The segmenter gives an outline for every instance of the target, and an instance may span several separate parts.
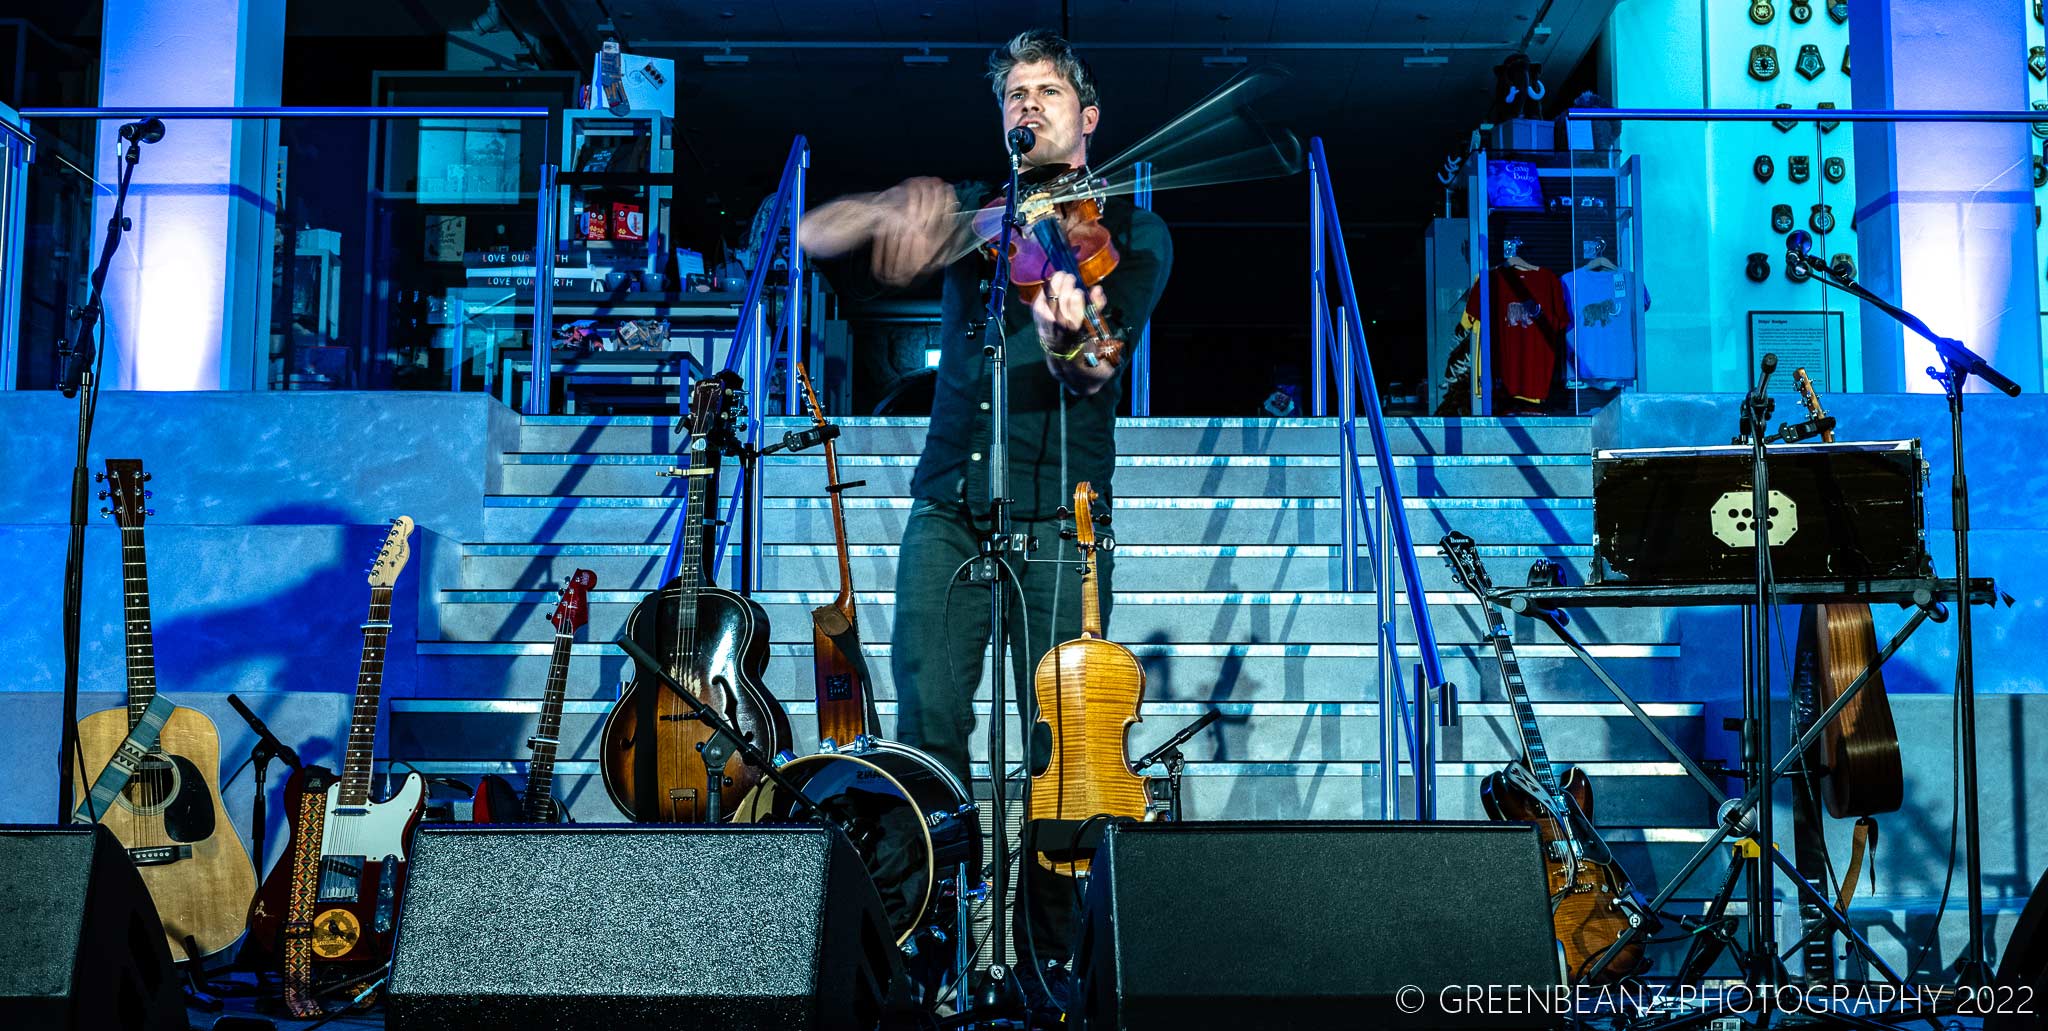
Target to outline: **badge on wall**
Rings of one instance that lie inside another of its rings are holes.
[[[1798,124],[1796,120],[1777,119],[1771,123],[1782,132],[1790,132]],[[1789,103],[1778,103],[1775,108],[1782,110],[1790,110],[1793,105]]]
[[[1856,267],[1849,253],[1838,253],[1832,256],[1830,263],[1831,271],[1841,280],[1854,282],[1856,274]]]
[[[1835,227],[1835,218],[1829,204],[1814,204],[1809,220],[1809,225],[1815,233],[1825,235],[1833,231]]]
[[[1838,24],[1843,24],[1847,22],[1849,15],[1849,9],[1847,0],[1829,0],[1827,8],[1830,17]],[[2036,0],[2037,8],[2040,0]]]
[[[1830,133],[1840,125],[1839,121],[1822,121],[1817,123],[1819,128],[1822,133]],[[1833,102],[1821,102],[1817,104],[1817,109],[1834,109],[1837,105]]]
[[[1767,253],[1759,252],[1753,252],[1748,255],[1746,274],[1751,281],[1761,283],[1767,279],[1770,273]]]
[[[2048,139],[2048,122],[2036,122],[2031,124],[2033,133],[2037,138]],[[2031,107],[2037,111],[2048,111],[2048,101],[2033,101]]]
[[[2048,77],[2048,49],[2041,46],[2034,46],[2029,49],[2028,68],[2038,81]]]
[[[1846,178],[1846,163],[1842,157],[1827,157],[1823,164],[1823,176],[1829,183],[1840,184]]]
[[[1801,75],[1810,81],[1816,78],[1825,71],[1825,66],[1817,45],[1813,44],[1806,44],[1801,47],[1796,61],[1795,70]]]
[[[1844,52],[1841,64],[1841,71],[1846,76],[1850,76],[1850,50],[1849,46],[1845,45]]]
[[[1806,0],[1794,0],[1789,10],[1789,16],[1796,24],[1804,24],[1812,19],[1812,10]]]
[[[1810,167],[1809,158],[1804,155],[1794,155],[1788,158],[1788,177],[1794,184],[1803,184],[1810,180]]]
[[[1755,0],[1749,6],[1749,16],[1751,21],[1759,26],[1768,24],[1775,15],[1775,10],[1769,0]]]
[[[1789,233],[1792,229],[1794,224],[1792,208],[1789,204],[1779,204],[1772,207],[1772,229],[1781,234]]]
[[[1767,81],[1775,78],[1779,73],[1779,64],[1775,48],[1768,44],[1758,44],[1752,48],[1749,61],[1749,72],[1752,77],[1760,81]]]
[[[1755,159],[1753,165],[1753,174],[1759,182],[1768,183],[1774,174],[1774,164],[1772,158],[1767,155],[1758,155]]]

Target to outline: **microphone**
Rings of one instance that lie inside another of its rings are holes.
[[[1132,764],[1134,770],[1142,770],[1154,765],[1175,749],[1221,717],[1222,713],[1212,706],[1202,717],[1178,731],[1171,738],[1149,753]]]
[[[1778,356],[1773,352],[1765,354],[1761,361],[1761,376],[1756,385],[1750,393],[1748,404],[1753,407],[1761,404],[1767,396],[1767,384],[1778,363]],[[1762,433],[1760,424],[1756,431]]]
[[[1017,155],[1028,153],[1035,145],[1036,140],[1035,133],[1030,128],[1020,125],[1010,130],[1007,136],[1007,142],[1011,153]]]
[[[245,720],[263,743],[292,769],[302,769],[302,763],[295,750],[279,741],[259,718],[234,694],[229,694],[228,701]]]
[[[1810,257],[1815,238],[1807,231],[1802,229],[1793,231],[1786,239],[1787,252],[1786,257],[1788,265],[1804,266],[1810,272],[1824,271],[1826,267],[1819,264]]]
[[[162,139],[166,132],[164,123],[160,118],[153,117],[126,124],[119,129],[119,138],[141,144],[153,143]]]

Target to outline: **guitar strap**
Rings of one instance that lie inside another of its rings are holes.
[[[312,790],[310,780],[300,796],[299,833],[293,855],[286,917],[283,931],[285,1000],[291,1012],[300,1019],[320,1016],[326,1011],[313,990],[312,970],[314,926],[322,851],[326,792]]]
[[[1851,854],[1837,898],[1837,909],[1845,913],[1854,897],[1856,886],[1867,851],[1871,862],[1870,875],[1872,891],[1875,892],[1875,864],[1878,839],[1878,825],[1874,818],[1866,816],[1858,819],[1854,828]]]
[[[86,799],[81,802],[72,817],[73,824],[87,824],[95,822],[95,817],[104,814],[126,787],[147,757],[156,747],[162,728],[176,707],[164,694],[156,694],[134,727],[118,747],[96,779]]]

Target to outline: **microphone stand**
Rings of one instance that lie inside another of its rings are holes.
[[[70,348],[60,348],[60,390],[68,399],[83,390],[80,406],[75,460],[70,491],[70,527],[64,586],[63,636],[65,669],[62,702],[57,824],[70,824],[73,810],[72,766],[75,760],[80,783],[89,783],[77,743],[84,551],[89,485],[87,461],[99,386],[93,367],[98,356],[93,337],[102,309],[103,288],[112,258],[130,224],[123,211],[143,141],[131,135],[118,178],[115,208],[109,219],[100,258],[92,274],[87,304],[71,312],[79,323]]]
[[[1743,402],[1743,428],[1752,451],[1752,498],[1751,519],[1755,552],[1755,588],[1749,632],[1744,646],[1747,653],[1745,721],[1741,747],[1744,782],[1756,790],[1762,800],[1754,815],[1757,843],[1763,852],[1749,861],[1749,914],[1751,926],[1750,968],[1746,972],[1752,984],[1776,983],[1778,957],[1774,903],[1775,872],[1767,855],[1774,847],[1769,647],[1769,607],[1773,598],[1769,532],[1773,514],[1769,494],[1765,427],[1774,407],[1766,386],[1777,365],[1776,353],[1767,353],[1762,360],[1762,374]]]
[[[267,807],[267,768],[272,759],[280,759],[294,772],[304,767],[295,750],[281,742],[253,712],[235,694],[229,694],[228,701],[257,736],[250,753],[250,762],[254,769],[254,794],[252,804],[251,832],[255,862],[259,870],[263,867],[266,849]]]
[[[1968,910],[1968,938],[1964,953],[1956,965],[1957,984],[1964,987],[1987,987],[1993,980],[1985,952],[1977,773],[1973,640],[1969,582],[1969,504],[1964,462],[1963,421],[1963,391],[1969,376],[1974,374],[2009,396],[2019,396],[2022,388],[1959,341],[1936,334],[1918,317],[1880,298],[1854,281],[1838,278],[1827,265],[1801,254],[1800,261],[1822,282],[1871,304],[1932,343],[1941,357],[1942,368],[1927,367],[1926,374],[1944,389],[1949,412],[1953,469],[1951,497],[1959,604],[1957,614],[1958,654],[1956,689],[1959,727]]]
[[[1221,711],[1212,707],[1208,712],[1172,735],[1168,740],[1132,764],[1132,772],[1140,772],[1162,761],[1166,765],[1169,793],[1169,819],[1175,823],[1181,820],[1181,779],[1186,759],[1179,747],[1221,717]]]
[[[990,741],[993,872],[990,936],[992,960],[983,989],[972,993],[964,1010],[1015,1010],[1021,1003],[1020,991],[1003,959],[1008,933],[1010,841],[1006,815],[1008,687],[1008,667],[1003,658],[1007,634],[1007,553],[1028,548],[1013,538],[1007,466],[1009,412],[1007,338],[1003,320],[1008,295],[1011,241],[1018,228],[1017,207],[1022,153],[1032,145],[1012,140],[1007,148],[1009,167],[1004,210],[987,305],[983,319],[969,330],[981,339],[991,374],[989,477],[990,531],[982,538],[974,581],[990,584],[991,688],[992,695]],[[991,321],[999,330],[991,340],[985,332]]]

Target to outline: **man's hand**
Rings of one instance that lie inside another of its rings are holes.
[[[892,287],[903,287],[939,269],[950,257],[948,250],[958,228],[958,199],[952,187],[938,178],[912,178],[876,196],[869,203],[873,215],[872,248],[873,271],[879,282]]]
[[[1053,354],[1071,352],[1079,340],[1085,317],[1084,295],[1073,276],[1060,271],[1050,278],[1032,302],[1033,321],[1041,344],[1048,352],[1046,359],[1049,371],[1070,390],[1081,396],[1093,395],[1116,374],[1118,368],[1106,361],[1089,362],[1092,353],[1085,349],[1071,360],[1061,360]],[[1100,285],[1090,288],[1086,296],[1099,313],[1107,307],[1107,298]]]

